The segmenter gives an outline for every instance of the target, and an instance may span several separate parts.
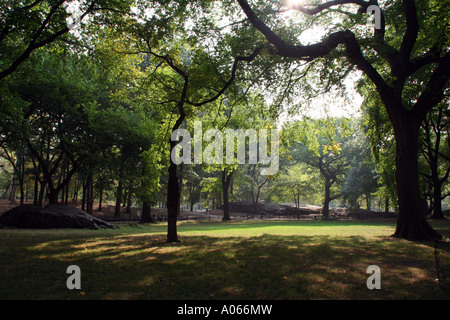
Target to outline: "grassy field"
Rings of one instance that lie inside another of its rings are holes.
[[[395,227],[395,220],[381,221],[280,221],[186,222],[179,225],[180,243],[170,244],[165,242],[166,225],[126,226],[116,230],[22,230],[12,229],[0,230],[0,299],[229,299],[450,299],[450,293],[442,290],[437,283],[433,242],[411,242],[390,237]],[[370,264],[381,267],[381,290],[367,290],[367,268]],[[66,272],[69,265],[78,265],[81,270],[81,290],[67,290],[66,281],[69,276]],[[450,221],[432,222],[434,228],[450,238]]]

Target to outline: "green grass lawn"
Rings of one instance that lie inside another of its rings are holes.
[[[395,227],[395,220],[383,221],[296,221],[192,222],[180,223],[178,231],[181,242],[169,244],[165,242],[166,225],[127,226],[116,230],[30,230],[8,229],[0,230],[0,299],[235,299],[446,299],[450,299],[450,293],[442,290],[437,282],[433,243],[408,241],[390,237]],[[370,264],[381,267],[381,290],[370,290],[366,288],[367,268]],[[68,290],[66,286],[67,275],[66,270],[69,265],[78,265],[81,270],[81,290]],[[441,233],[450,238],[450,221],[430,222]]]

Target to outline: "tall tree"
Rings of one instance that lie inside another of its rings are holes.
[[[359,127],[359,120],[357,120],[358,127],[354,128],[354,132],[350,138],[346,142],[343,147],[345,155],[348,160],[350,167],[345,178],[342,189],[345,200],[349,201],[351,207],[357,204],[359,197],[365,197],[367,208],[367,210],[371,210],[371,195],[377,191],[379,186],[378,178],[379,176],[376,169],[368,137],[362,131]]]
[[[421,149],[423,156],[429,168],[428,172],[422,172],[430,183],[432,187],[432,213],[431,217],[437,219],[444,219],[442,208],[442,200],[449,196],[450,194],[443,194],[443,187],[449,178],[450,172],[450,167],[447,163],[450,161],[449,146],[443,142],[449,139],[450,112],[443,103],[435,112],[430,112],[422,125],[423,131],[421,135],[421,144],[423,145]]]
[[[260,31],[273,47],[276,54],[285,57],[306,60],[313,60],[323,57],[345,59],[346,63],[359,69],[373,84],[381,99],[393,125],[396,142],[396,178],[399,208],[399,214],[397,226],[394,236],[409,239],[419,239],[442,238],[427,222],[419,185],[418,157],[419,145],[419,129],[428,112],[439,104],[445,98],[450,72],[449,35],[447,31],[449,18],[443,13],[449,11],[449,1],[425,1],[417,2],[413,0],[393,1],[384,1],[382,5],[378,1],[348,0],[335,0],[326,2],[320,5],[296,5],[291,8],[310,16],[325,16],[336,7],[347,5],[356,8],[357,12],[341,9],[336,12],[344,15],[349,22],[340,24],[320,42],[309,45],[298,44],[293,38],[284,38],[274,31],[276,27],[269,19],[263,20],[251,6],[247,0],[237,0],[252,26]],[[370,36],[367,32],[359,32],[357,26],[366,23],[366,19],[361,18],[371,4],[381,8],[380,25]],[[412,88],[407,84],[414,84],[416,79],[420,85],[415,85],[416,93],[414,97],[405,95],[405,90]],[[425,82],[415,78],[419,70],[427,70],[428,78]]]
[[[149,75],[148,79],[162,87],[164,93],[160,95],[158,104],[164,107],[170,116],[166,120],[169,135],[166,137],[171,155],[174,151],[178,141],[172,140],[172,134],[183,126],[189,115],[215,104],[220,97],[235,84],[238,72],[244,62],[251,63],[258,55],[261,49],[252,47],[241,49],[239,53],[225,51],[213,52],[203,43],[203,39],[190,31],[185,18],[199,19],[198,23],[209,27],[213,20],[207,16],[203,7],[208,6],[207,2],[197,1],[189,5],[185,2],[181,2],[171,9],[175,11],[169,20],[165,7],[157,8],[162,15],[154,15],[146,21],[136,23],[126,31],[134,37],[131,46],[133,53],[147,55],[150,68],[148,68]],[[168,184],[167,195],[168,223],[167,242],[178,242],[177,228],[176,224],[180,209],[180,181],[178,171],[178,165],[171,159],[168,168]],[[230,38],[224,37],[218,42],[224,41],[231,46]],[[179,35],[183,35],[187,42],[179,43]]]
[[[2,119],[2,133],[10,137],[9,144],[15,141],[26,148],[35,160],[47,188],[49,203],[57,203],[59,193],[67,186],[73,175],[79,168],[89,152],[91,148],[95,148],[94,135],[89,124],[87,113],[93,102],[94,83],[95,79],[92,75],[92,65],[88,58],[67,54],[57,54],[43,51],[36,55],[26,63],[26,68],[14,74],[7,82],[10,91],[26,103],[18,111],[22,117],[15,122],[17,128],[9,128],[8,124],[12,119]],[[60,174],[63,167],[68,170],[64,176]],[[33,73],[36,77],[30,78],[28,73]]]
[[[343,146],[349,134],[347,126],[344,120],[326,119],[314,120],[306,119],[287,125],[292,126],[286,130],[290,132],[292,144],[291,154],[296,161],[305,163],[310,166],[315,168],[319,171],[323,181],[323,190],[324,190],[322,214],[324,219],[328,219],[330,202],[342,196],[341,187],[349,165],[345,155],[342,151]]]

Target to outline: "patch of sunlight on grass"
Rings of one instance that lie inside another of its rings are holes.
[[[259,236],[263,234],[278,235],[303,235],[312,236],[316,235],[320,236],[324,235],[337,236],[381,236],[379,235],[389,236],[395,231],[395,222],[391,221],[381,221],[377,223],[369,225],[351,221],[294,221],[256,221],[234,222],[224,222],[220,223],[214,222],[198,222],[200,223],[189,222],[180,224],[178,228],[180,235],[205,235],[214,232],[213,234],[221,237],[232,236],[248,237]]]
[[[66,232],[59,230],[34,231],[26,230],[0,230],[0,264],[3,268],[3,278],[4,286],[0,287],[0,298],[19,299],[211,299],[314,299],[445,298],[450,298],[441,291],[435,281],[434,249],[431,243],[412,242],[391,237],[395,227],[395,221],[281,221],[181,222],[178,231],[181,243],[166,243],[167,224],[149,224],[139,228],[127,226],[117,230],[70,230]],[[84,297],[70,291],[65,287],[67,265],[78,264],[82,271]],[[382,273],[382,291],[374,292],[367,290],[365,283],[367,279],[366,268],[374,264],[380,266]],[[439,228],[448,233],[450,223],[441,223]]]

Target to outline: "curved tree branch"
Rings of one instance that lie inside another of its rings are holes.
[[[347,56],[351,61],[355,65],[368,76],[375,85],[383,100],[391,103],[386,103],[386,105],[393,105],[392,102],[394,98],[397,105],[401,101],[401,97],[395,94],[393,89],[386,83],[382,77],[369,61],[362,54],[360,45],[356,39],[355,34],[349,30],[336,32],[329,35],[326,39],[319,43],[305,46],[300,45],[294,46],[288,44],[271,30],[254,12],[246,0],[237,0],[246,15],[254,27],[262,33],[270,43],[276,47],[278,56],[289,57],[304,59],[305,58],[312,59],[325,56],[340,45],[346,45]],[[328,5],[332,4],[353,3],[361,3],[364,1],[342,1],[336,0],[328,3]]]
[[[419,24],[417,14],[417,9],[415,4],[415,0],[402,0],[405,12],[407,28],[405,33],[403,39],[400,50],[400,54],[401,58],[405,61],[409,61],[410,59],[413,48],[416,42],[419,31]]]

